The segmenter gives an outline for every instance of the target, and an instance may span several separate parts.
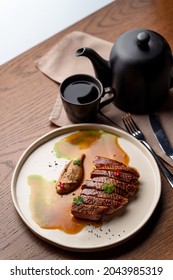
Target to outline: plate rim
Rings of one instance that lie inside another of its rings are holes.
[[[21,156],[20,156],[13,172],[11,183],[11,194],[13,203],[17,212],[22,220],[29,229],[37,236],[41,239],[60,248],[70,251],[83,252],[88,252],[105,250],[116,246],[127,241],[139,232],[151,217],[160,199],[161,193],[161,175],[157,164],[154,158],[144,145],[138,140],[124,130],[116,127],[103,124],[92,123],[83,123],[81,124],[75,124],[69,125],[62,127],[57,128],[44,134],[31,143],[24,151]],[[157,195],[157,198],[154,199],[155,203],[154,207],[152,209],[145,218],[133,232],[132,234],[125,238],[121,240],[114,243],[108,244],[104,246],[99,246],[99,245],[95,247],[91,246],[82,248],[73,246],[67,246],[63,244],[52,241],[50,238],[45,237],[38,233],[27,220],[20,209],[18,205],[16,194],[16,187],[17,179],[19,175],[23,165],[30,155],[39,147],[43,144],[52,139],[66,133],[74,132],[78,130],[82,130],[83,129],[91,129],[104,130],[110,132],[118,133],[123,134],[133,142],[138,148],[142,149],[143,153],[150,159],[155,166],[154,167],[157,172],[157,178],[159,183]]]

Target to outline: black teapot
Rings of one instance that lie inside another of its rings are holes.
[[[109,61],[104,60],[100,55],[90,48],[81,48],[76,51],[76,56],[84,56],[89,58],[93,65],[95,71],[96,77],[100,80],[104,87],[113,87],[116,92],[116,96],[113,102],[120,109],[136,114],[144,114],[155,110],[163,104],[167,98],[169,93],[169,90],[173,85],[172,71],[173,67],[173,59],[171,49],[167,41],[159,34],[150,30],[137,29],[139,30],[132,30],[125,33],[120,36],[115,43],[112,48]]]

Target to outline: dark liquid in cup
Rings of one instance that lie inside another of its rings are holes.
[[[74,82],[68,85],[64,90],[63,95],[65,99],[74,104],[82,104],[89,103],[95,100],[99,97],[99,90],[97,86],[94,83],[85,81],[81,81],[79,82]]]

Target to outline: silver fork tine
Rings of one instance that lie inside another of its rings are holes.
[[[125,114],[122,118],[124,124],[127,130],[130,134],[133,134],[137,131],[135,130],[139,130],[139,129],[135,123],[134,122],[130,114],[131,113],[126,113],[128,114]]]
[[[130,130],[128,125],[127,124],[126,115],[122,116],[122,119],[125,127],[127,131],[131,134],[132,133],[131,130]]]
[[[139,131],[139,129],[137,125],[134,121],[130,113],[129,114],[128,112],[127,117],[129,121],[129,125],[130,123],[131,125],[134,129],[134,130]]]

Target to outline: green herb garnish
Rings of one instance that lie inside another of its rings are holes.
[[[78,159],[73,161],[73,165],[81,166],[81,160]]]
[[[110,184],[106,183],[103,185],[103,189],[105,193],[109,194],[113,193],[115,189],[115,185],[114,184]]]
[[[73,202],[78,205],[82,204],[83,202],[83,198],[80,196],[73,198]]]

